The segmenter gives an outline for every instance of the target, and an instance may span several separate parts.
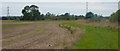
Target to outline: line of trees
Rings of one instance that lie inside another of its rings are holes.
[[[19,20],[35,20],[33,21],[38,20],[49,20],[47,19],[56,20],[72,20],[83,19],[85,17],[82,15],[78,15],[80,16],[76,15],[70,15],[70,13],[65,13],[60,15],[56,15],[49,12],[48,11],[45,15],[40,13],[39,11],[39,7],[35,5],[30,5],[32,6],[25,6],[23,10],[22,11],[23,16],[22,19]]]
[[[87,19],[95,17],[98,17],[97,14],[95,14],[91,12],[86,13],[86,15],[85,16],[81,15],[77,16],[79,15],[70,15],[70,13],[65,13],[60,15],[56,15],[49,12],[48,11],[45,15],[40,13],[39,11],[39,7],[35,5],[30,5],[32,6],[25,6],[23,10],[22,9],[23,18],[20,20],[47,20],[45,19],[49,20],[47,19],[56,20],[72,20],[83,19]],[[99,15],[99,17],[100,17],[100,16]],[[101,15],[101,17],[102,17],[102,16]]]

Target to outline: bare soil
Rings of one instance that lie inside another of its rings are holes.
[[[120,30],[120,27],[118,23],[117,22],[115,23],[114,21],[114,23],[107,21],[96,22],[92,22],[87,20],[79,20],[75,21],[75,22],[85,25],[95,26],[106,27],[115,28],[119,28]]]
[[[33,24],[32,22],[31,24],[29,23],[31,25],[20,26],[12,27],[8,29],[3,30],[2,33],[2,48],[5,49],[65,49],[69,48],[68,49],[70,48],[80,40],[80,37],[82,37],[82,35],[84,31],[84,30],[77,28],[75,28],[76,32],[73,34],[72,34],[66,29],[59,27],[59,24],[62,22],[47,21],[49,22],[38,22]],[[12,24],[18,24],[16,23],[9,23]],[[8,23],[2,23],[5,24],[10,24]]]

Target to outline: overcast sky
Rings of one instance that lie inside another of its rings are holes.
[[[3,2],[87,2],[85,1],[90,2],[118,2],[120,0],[0,0]]]
[[[86,10],[86,1],[90,3],[88,3],[89,5],[89,11],[93,12],[100,15],[107,16],[108,16],[114,12],[118,10],[118,1],[120,0],[1,0],[2,3],[0,3],[1,7],[0,5],[1,11],[0,9],[1,14],[0,15],[4,15],[4,17],[7,13],[6,9],[7,11],[7,8],[5,7],[9,6],[10,8],[10,13],[11,17],[13,15],[17,16],[18,15],[22,15],[21,12],[21,11],[24,7],[24,6],[28,5],[32,5],[33,4],[38,6],[41,13],[44,14],[48,12],[50,12],[54,14],[62,14],[66,12],[77,15],[85,15],[86,11],[85,8]]]

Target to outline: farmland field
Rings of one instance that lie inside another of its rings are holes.
[[[73,21],[56,21],[46,20],[44,21],[2,21],[2,45],[3,49],[72,49],[70,48],[75,49],[118,49],[118,32],[117,28],[115,28],[100,26],[92,25],[80,24],[81,22],[77,23],[79,22]]]

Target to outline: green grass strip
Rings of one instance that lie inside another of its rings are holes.
[[[75,27],[79,27],[80,28],[85,29],[85,33],[81,39],[73,48],[78,49],[118,49],[118,29],[105,27],[100,27],[92,26],[84,25],[76,23],[71,22],[73,23],[68,22],[66,23],[62,23],[64,24]]]

